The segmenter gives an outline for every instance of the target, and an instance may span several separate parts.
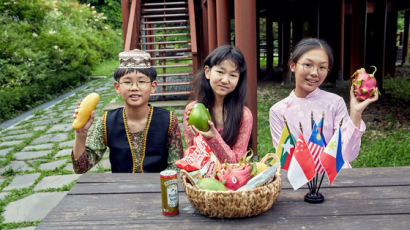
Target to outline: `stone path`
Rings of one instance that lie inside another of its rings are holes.
[[[71,159],[71,150],[73,145],[74,133],[71,128],[72,120],[72,115],[79,101],[92,91],[100,94],[102,99],[97,107],[96,116],[101,117],[103,108],[110,102],[116,99],[116,94],[112,87],[112,80],[108,78],[102,78],[93,81],[84,86],[68,97],[64,98],[47,108],[34,111],[31,116],[14,124],[6,129],[0,131],[0,229],[8,229],[12,228],[23,229],[35,229],[37,222],[42,220],[52,208],[54,208],[72,187],[80,175],[74,174]],[[110,171],[110,165],[106,155],[102,162],[89,173]]]
[[[80,175],[75,174],[72,167],[71,152],[74,141],[74,133],[71,128],[72,122],[72,115],[77,106],[77,102],[93,91],[100,94],[101,98],[96,110],[96,117],[102,117],[104,107],[117,100],[117,96],[112,86],[113,82],[111,78],[100,78],[78,88],[74,93],[46,108],[34,111],[31,116],[19,121],[6,129],[0,131],[0,229],[35,229],[36,224],[44,218],[51,209],[55,207],[73,186]],[[107,153],[101,162],[88,172],[95,173],[110,172],[111,168]],[[174,110],[180,121],[182,120],[183,110]],[[182,133],[182,121],[181,126]]]

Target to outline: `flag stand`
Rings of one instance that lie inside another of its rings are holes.
[[[308,192],[304,197],[304,201],[310,203],[320,203],[324,202],[324,196],[320,193],[317,192],[315,193]]]

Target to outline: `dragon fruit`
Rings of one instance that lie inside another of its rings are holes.
[[[245,164],[235,168],[231,168],[229,167],[222,170],[221,175],[218,176],[220,181],[224,184],[227,189],[236,191],[238,189],[247,183],[252,177],[251,173],[252,169],[252,165],[248,164]]]
[[[374,68],[374,72],[370,74],[368,74],[364,68],[361,68],[356,71],[352,76],[353,91],[356,97],[359,101],[362,101],[368,98],[373,97],[377,92],[380,96],[380,92],[378,91],[376,79],[374,75],[377,70],[378,69],[374,66],[370,66]]]

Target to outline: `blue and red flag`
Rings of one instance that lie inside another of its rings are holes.
[[[320,132],[319,129],[320,126],[316,125],[315,121],[314,123],[312,132],[310,138],[308,142],[308,147],[312,155],[315,165],[315,170],[317,173],[321,173],[325,172],[320,162],[320,157],[325,147],[324,140],[323,142],[323,137]]]
[[[345,162],[344,161],[342,154],[341,132],[341,128],[339,127],[334,134],[332,138],[324,150],[320,158],[321,163],[325,170],[329,180],[329,184],[331,184],[332,183],[343,166]]]

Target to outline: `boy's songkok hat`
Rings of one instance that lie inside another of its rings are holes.
[[[119,53],[119,61],[120,63],[118,68],[150,68],[151,66],[150,62],[151,58],[150,54],[144,51],[137,49],[126,51]]]

